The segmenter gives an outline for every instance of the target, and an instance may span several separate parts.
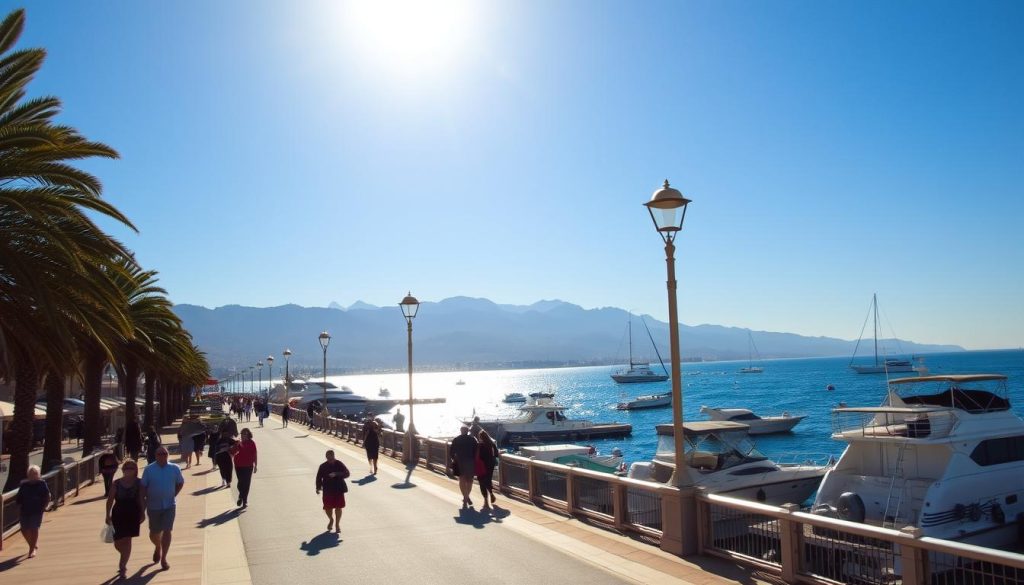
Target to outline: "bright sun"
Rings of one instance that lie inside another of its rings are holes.
[[[473,1],[467,0],[355,0],[344,4],[343,13],[344,31],[360,60],[366,60],[368,65],[385,67],[411,74],[430,73],[447,68],[467,51],[475,22]]]

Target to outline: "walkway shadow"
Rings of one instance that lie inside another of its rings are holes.
[[[292,438],[307,438],[310,436],[308,433],[304,435],[297,435]]]
[[[458,516],[454,517],[455,522],[459,524],[469,525],[480,530],[490,523],[501,523],[502,519],[510,515],[509,511],[500,509],[484,510],[477,510],[471,507],[466,508],[461,508]]]
[[[148,574],[142,574],[150,567],[155,564],[148,564],[137,570],[134,574],[128,575],[123,579],[116,575],[101,583],[101,585],[131,585],[135,584],[142,585],[148,583],[164,571],[158,569],[153,571]]]
[[[211,468],[201,472],[193,473],[193,476],[200,476],[208,474],[217,470],[216,468]]]
[[[404,483],[400,483],[392,484],[391,488],[398,489],[407,489],[417,487],[416,485],[410,481],[412,473],[416,469],[416,465],[406,465],[407,473]]]
[[[201,496],[209,494],[219,490],[223,488],[223,486],[211,486],[192,492],[191,495],[196,496]]]
[[[211,518],[204,518],[197,523],[197,528],[205,528],[212,525],[218,526],[235,519],[239,517],[244,511],[239,508],[235,508],[221,513]]]
[[[92,498],[87,499],[77,500],[71,503],[71,505],[78,505],[96,502],[99,501],[104,500],[108,497],[106,495],[97,496]]]
[[[325,532],[317,535],[308,541],[304,542],[300,545],[300,550],[305,551],[308,556],[316,556],[323,550],[338,547],[342,541],[338,534],[331,532]]]
[[[369,474],[358,480],[354,481],[355,484],[362,486],[378,481],[375,475]]]
[[[27,555],[19,555],[19,556],[11,558],[7,560],[0,563],[0,574],[20,564],[23,559],[27,559]]]

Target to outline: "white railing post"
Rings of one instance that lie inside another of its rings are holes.
[[[901,528],[900,533],[907,538],[899,539],[900,547],[900,552],[902,580],[902,585],[924,585],[929,582],[927,565],[928,555],[927,551],[915,545],[913,541],[922,536],[922,532],[920,528],[912,526]]]
[[[791,516],[779,518],[781,557],[781,579],[787,583],[797,583],[797,574],[800,570],[801,548],[801,536],[802,524]],[[791,514],[800,510],[799,504],[785,504],[780,507]]]

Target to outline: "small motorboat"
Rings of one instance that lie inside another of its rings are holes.
[[[702,406],[701,413],[705,414],[712,420],[738,422],[749,426],[748,434],[753,435],[759,435],[789,432],[802,420],[807,417],[804,415],[794,416],[784,411],[781,416],[774,416],[762,417],[755,414],[750,409],[736,408],[714,408]]]
[[[503,403],[524,403],[527,401],[527,397],[523,394],[518,392],[512,392],[510,393],[506,393],[503,399]]]
[[[614,422],[605,423],[579,419],[571,419],[564,415],[565,407],[555,403],[548,399],[539,399],[520,406],[518,416],[484,420],[464,420],[464,424],[477,423],[500,444],[513,444],[586,440],[627,436],[631,434],[632,425]]]
[[[621,410],[633,410],[671,406],[671,399],[672,395],[670,391],[669,393],[656,394],[652,395],[639,396],[631,400],[621,402],[616,405],[616,409]]]
[[[547,399],[551,399],[555,396],[553,391],[537,391],[529,394],[528,396],[534,400]]]
[[[454,383],[456,384],[454,385],[460,385],[458,386],[464,385],[466,384],[464,380],[460,379]]]
[[[617,448],[613,449],[611,455],[602,455],[592,446],[584,446],[573,444],[551,444],[549,445],[541,445],[521,446],[518,453],[522,456],[544,461],[548,461],[574,467],[578,467],[600,472],[621,475],[625,475],[626,467],[621,450]]]
[[[381,397],[390,397],[390,392],[388,388],[382,387],[379,390],[378,395]]]

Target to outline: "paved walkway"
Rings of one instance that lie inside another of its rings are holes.
[[[204,465],[184,471],[187,483],[178,499],[178,510],[168,572],[149,562],[152,549],[144,528],[135,545],[126,583],[239,585],[251,583],[267,585],[302,581],[303,585],[349,582],[361,584],[411,582],[417,585],[471,583],[589,584],[757,584],[750,571],[716,559],[679,559],[653,546],[500,496],[493,513],[479,512],[480,492],[473,492],[478,508],[462,510],[456,482],[419,467],[410,473],[397,461],[381,456],[379,475],[370,477],[363,449],[295,424],[284,430],[275,416],[261,430],[256,422],[240,424],[253,429],[261,460],[246,510],[235,509],[236,490],[220,489],[220,477],[204,456]],[[37,558],[26,559],[27,547],[19,534],[7,539],[0,554],[0,581],[20,584],[83,583],[114,584],[118,557],[113,547],[98,540],[104,513],[101,481],[44,519]],[[327,448],[333,448],[352,471],[340,536],[326,532],[326,520],[314,488],[315,471]],[[165,429],[165,445],[174,443],[176,427]]]

